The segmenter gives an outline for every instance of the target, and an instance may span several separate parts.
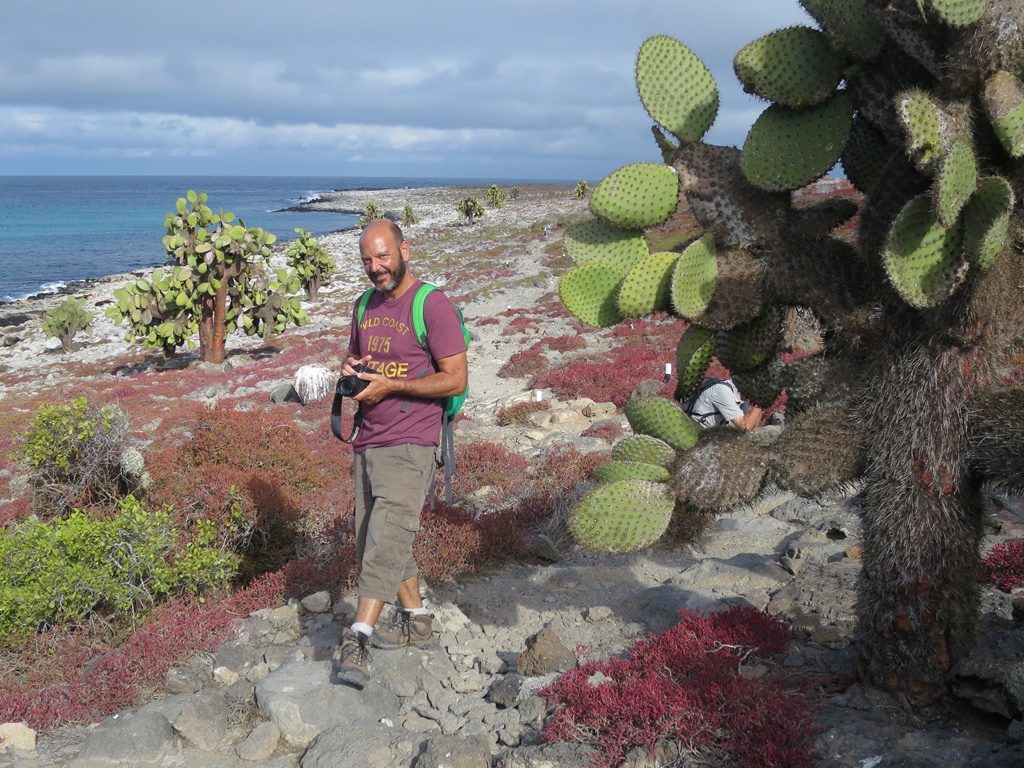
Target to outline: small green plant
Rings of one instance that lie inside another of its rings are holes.
[[[520,197],[521,191],[518,186],[514,186],[509,189],[508,194],[508,199],[511,201],[516,201]]]
[[[410,205],[406,204],[403,209],[401,217],[402,226],[409,226],[418,222],[418,218]]]
[[[364,206],[363,212],[359,219],[358,224],[359,228],[364,228],[372,221],[383,218],[385,213],[383,208],[376,203],[371,201]]]
[[[299,235],[288,247],[285,254],[288,260],[289,265],[294,269],[305,288],[308,300],[316,301],[320,286],[327,282],[336,267],[336,263],[324,246],[307,231],[301,228],[295,228],[295,232]]]
[[[79,332],[87,332],[91,329],[93,317],[84,307],[84,301],[72,298],[68,298],[57,307],[50,310],[45,314],[42,325],[42,329],[47,336],[59,339],[64,352],[70,351],[73,338]]]
[[[499,209],[504,207],[506,197],[504,192],[502,192],[496,184],[491,184],[485,196],[485,201],[488,206]]]
[[[572,194],[576,199],[582,199],[586,197],[589,192],[589,183],[585,180],[581,179],[576,184]]]
[[[174,559],[180,534],[170,523],[169,509],[147,510],[131,495],[119,502],[115,515],[97,520],[76,509],[68,518],[46,522],[34,517],[0,532],[0,623],[0,637],[22,637],[35,630],[84,620],[91,616],[129,620],[164,597],[179,591],[198,592],[208,588],[224,586],[234,576],[238,561],[237,556],[216,550],[212,545],[212,526],[197,525],[197,534]]]
[[[181,346],[195,347],[197,334],[200,360],[219,364],[224,361],[226,335],[242,329],[247,335],[260,334],[265,338],[283,331],[289,324],[304,325],[307,319],[298,297],[291,295],[301,287],[297,274],[286,270],[270,271],[269,260],[276,236],[259,228],[247,228],[228,211],[216,215],[206,203],[208,195],[189,190],[165,219],[166,234],[162,241],[167,254],[167,270],[159,269],[114,293],[115,304],[106,314],[120,324],[128,322],[127,340],[162,350],[169,357]]]
[[[483,216],[484,210],[478,200],[474,198],[468,197],[459,201],[456,205],[456,209],[466,220],[467,224],[472,225],[477,217]]]
[[[115,406],[96,407],[83,396],[65,403],[41,406],[33,417],[26,432],[21,434],[11,457],[27,468],[33,493],[33,507],[36,513],[45,518],[65,515],[75,506],[112,501],[120,496],[124,487],[124,474],[121,468],[122,458],[128,445],[128,423],[123,413]]]

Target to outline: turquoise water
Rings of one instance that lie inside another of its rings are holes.
[[[324,212],[287,212],[282,210],[328,190],[416,187],[481,183],[471,179],[307,177],[29,176],[0,176],[0,293],[0,303],[61,290],[70,281],[99,277],[163,264],[164,252],[161,242],[164,217],[189,188],[208,193],[211,208],[231,211],[249,226],[259,226],[276,234],[283,242],[294,238],[294,227],[302,227],[316,235],[356,226],[357,216]]]

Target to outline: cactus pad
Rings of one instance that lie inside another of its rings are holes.
[[[882,134],[866,120],[858,115],[854,120],[841,159],[844,170],[850,181],[863,193],[870,194],[883,176],[884,168],[895,151]]]
[[[977,170],[974,151],[966,140],[957,140],[952,146],[942,162],[936,176],[933,192],[933,203],[938,221],[945,227],[949,228],[955,223],[962,209],[975,190],[977,183]]]
[[[680,255],[673,252],[660,252],[647,255],[637,263],[624,278],[618,294],[618,308],[623,317],[639,317],[650,314],[657,310],[667,310],[670,305],[670,286],[675,263]]]
[[[832,95],[842,76],[840,59],[833,50],[824,34],[808,27],[795,26],[778,30],[755,40],[740,50],[734,58],[734,70],[745,91],[790,108],[798,109],[821,103]]]
[[[782,388],[777,382],[770,367],[765,366],[756,370],[743,372],[737,371],[733,373],[733,381],[743,398],[753,404],[765,408],[770,407],[782,392]]]
[[[654,482],[668,482],[670,475],[669,470],[662,466],[636,461],[613,460],[602,465],[594,470],[593,477],[598,483],[606,483],[633,479]]]
[[[958,225],[948,229],[938,223],[931,206],[930,194],[925,193],[914,198],[902,209],[891,228],[884,252],[884,266],[892,284],[907,303],[918,308],[933,307],[945,300],[955,290],[965,275],[959,252],[962,239],[962,227]]]
[[[860,60],[870,60],[879,53],[886,38],[876,20],[868,13],[866,0],[800,0],[800,3],[817,22],[836,48],[852,58]]]
[[[582,322],[595,327],[605,327],[613,325],[622,319],[616,305],[617,294],[622,278],[618,271],[601,263],[593,263],[574,268],[564,275],[560,283],[559,290],[560,299],[565,307]]]
[[[715,244],[712,236],[706,235],[692,243],[684,250],[675,263],[671,281],[670,295],[672,307],[678,315],[688,318],[698,317],[707,307],[713,294],[717,273],[717,265],[715,255]]]
[[[939,105],[925,92],[917,90],[911,90],[900,94],[894,98],[897,114],[906,134],[908,155],[918,169],[927,172],[938,162],[947,143],[948,123]]]
[[[591,195],[590,206],[592,212],[615,226],[627,229],[642,229],[663,222],[675,212],[679,198],[679,179],[673,167],[661,164],[634,163],[623,167],[613,172],[603,179]]]
[[[969,261],[982,269],[988,268],[1004,251],[1009,241],[1009,218],[1015,202],[1012,187],[1002,178],[997,176],[985,179],[974,193],[964,210],[964,249]]]
[[[718,90],[713,77],[701,60],[687,47],[673,38],[659,34],[646,40],[638,52],[635,71],[638,92],[645,109],[655,121],[683,142],[699,141],[714,122],[719,106]]]
[[[729,328],[753,318],[759,313],[764,301],[764,263],[750,251],[742,249],[718,249],[716,253],[717,277],[714,294],[706,310],[695,320],[704,327],[719,330]]]
[[[627,230],[615,227],[599,219],[591,219],[569,226],[564,238],[564,245],[571,259],[578,265],[600,262],[619,271],[623,277],[634,264],[650,252],[641,231]]]
[[[642,399],[633,396],[625,405],[625,414],[630,425],[634,432],[659,438],[678,451],[687,451],[697,443],[696,428],[691,419],[673,402],[665,398],[657,397]]]
[[[716,351],[723,365],[732,371],[749,371],[765,365],[774,354],[780,336],[780,312],[774,307],[769,307],[763,312],[752,320],[720,333]]]
[[[613,460],[628,462],[641,462],[663,467],[668,467],[674,459],[676,454],[674,449],[662,440],[646,435],[634,435],[621,440],[613,447],[611,455]]]
[[[978,21],[985,12],[987,5],[986,0],[927,0],[941,19],[951,26],[959,27],[969,25]]]
[[[567,526],[576,541],[586,549],[596,552],[623,552],[634,551],[648,546],[660,538],[669,524],[674,506],[674,500],[665,485],[636,479],[603,484],[580,499],[568,517]]]
[[[858,477],[864,469],[864,433],[850,404],[850,400],[822,404],[789,421],[780,438],[772,445],[770,461],[775,482],[782,488],[806,495],[816,495]]]
[[[681,336],[677,347],[676,364],[678,379],[674,395],[679,400],[685,399],[697,388],[709,366],[716,347],[716,336],[713,331],[691,324]]]
[[[743,173],[752,184],[766,190],[795,190],[820,177],[834,166],[842,153],[850,128],[853,112],[853,103],[848,93],[840,92],[823,104],[808,109],[794,110],[778,105],[771,106],[762,113],[751,128],[744,144],[740,161]]]
[[[994,131],[1005,149],[1012,157],[1019,158],[1024,157],[1024,84],[1018,79],[1008,72],[1001,71],[996,73],[985,82],[983,97],[986,112]]]
[[[727,425],[704,431],[699,445],[679,458],[672,469],[672,488],[681,501],[703,510],[723,511],[753,501],[761,489],[768,470],[768,456],[765,449],[751,440],[747,433]]]

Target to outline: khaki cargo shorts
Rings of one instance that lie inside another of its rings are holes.
[[[433,483],[437,449],[430,446],[401,445],[368,449],[354,456],[356,551],[361,566],[357,588],[358,596],[391,602],[396,599],[398,584],[419,572],[413,557],[413,540],[420,527],[420,516],[427,494]]]

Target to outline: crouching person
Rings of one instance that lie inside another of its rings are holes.
[[[343,376],[355,375],[369,384],[352,398],[358,402],[362,425],[353,442],[354,458],[356,548],[360,565],[355,623],[344,629],[333,656],[338,680],[361,689],[369,679],[370,647],[390,649],[411,645],[424,646],[432,642],[433,620],[421,600],[413,546],[426,496],[431,491],[440,436],[443,398],[463,392],[467,382],[467,354],[458,310],[439,289],[428,294],[422,311],[428,335],[425,347],[417,342],[411,317],[412,300],[421,282],[408,271],[410,247],[397,224],[379,219],[366,226],[359,241],[362,266],[375,288],[360,312],[356,301]],[[376,628],[384,604],[397,600],[400,607],[393,624]]]

